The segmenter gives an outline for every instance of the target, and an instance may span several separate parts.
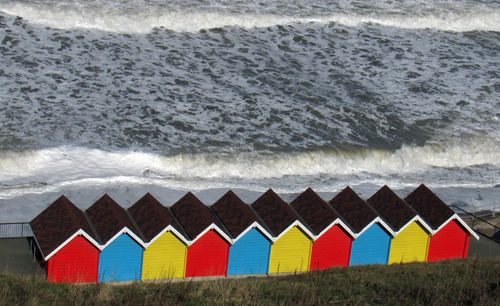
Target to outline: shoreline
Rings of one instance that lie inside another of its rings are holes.
[[[171,206],[189,191],[193,192],[205,205],[211,205],[231,189],[246,203],[252,203],[267,190],[255,190],[244,188],[211,188],[196,190],[179,189],[153,185],[106,185],[76,188],[70,188],[51,192],[29,193],[7,199],[0,199],[0,223],[19,222],[28,222],[63,194],[82,210],[89,207],[104,194],[108,194],[123,207],[127,208],[132,205],[146,193],[149,192],[165,206]],[[500,186],[479,188],[457,187],[435,187],[429,186],[429,188],[442,200],[448,205],[453,204],[470,212],[485,210],[492,210],[495,205],[496,212],[500,212],[500,202],[498,197],[500,193]],[[333,191],[323,191],[312,186],[307,186],[296,192],[280,192],[279,188],[274,189],[285,202],[291,202],[301,193],[309,187],[313,188],[324,200],[329,201],[348,184],[341,189]],[[349,186],[362,198],[367,199],[383,186],[369,183]],[[399,188],[388,185],[397,195],[403,198],[415,189],[419,184]]]

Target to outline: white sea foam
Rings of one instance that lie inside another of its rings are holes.
[[[182,32],[197,32],[203,29],[209,29],[230,26],[246,28],[262,28],[279,25],[288,25],[298,23],[317,23],[321,24],[336,23],[352,27],[367,23],[379,24],[385,26],[408,29],[425,29],[430,28],[439,30],[460,32],[469,31],[500,31],[500,11],[483,9],[475,11],[426,14],[384,14],[380,13],[362,15],[351,13],[339,13],[306,17],[300,16],[255,13],[239,14],[223,12],[170,11],[164,9],[152,12],[147,10],[139,11],[133,11],[105,10],[101,8],[88,8],[84,10],[64,7],[60,8],[47,8],[25,3],[7,3],[0,6],[0,12],[21,17],[33,23],[60,29],[95,29],[105,31],[123,33],[147,33],[156,28],[162,27],[170,30]]]
[[[197,155],[183,154],[168,156],[138,152],[107,152],[99,150],[67,146],[20,153],[5,153],[0,158],[0,189],[24,189],[32,183],[35,188],[44,189],[51,185],[84,184],[93,180],[135,182],[159,184],[163,181],[175,182],[176,187],[181,187],[184,183],[193,188],[192,181],[213,181],[226,182],[227,180],[256,181],[263,179],[278,179],[286,177],[324,176],[328,177],[343,176],[371,176],[375,179],[386,176],[416,174],[438,168],[449,169],[457,169],[488,165],[492,167],[500,167],[500,145],[492,141],[480,144],[475,143],[448,145],[428,145],[420,147],[404,147],[394,152],[379,150],[361,150],[357,152],[319,151],[294,153],[268,154],[243,153],[232,155],[202,154]],[[203,183],[203,188],[212,187]]]

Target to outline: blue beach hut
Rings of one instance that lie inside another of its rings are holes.
[[[215,214],[226,228],[231,237],[233,243],[230,248],[227,275],[258,274],[267,274],[269,267],[269,260],[272,241],[272,237],[264,227],[263,223],[251,209],[249,205],[245,204],[240,198],[231,191],[229,191],[215,203],[211,207]]]
[[[355,239],[352,243],[350,262],[349,266],[371,264],[387,264],[389,258],[391,243],[393,235],[389,227],[365,201],[360,198],[350,187],[347,187],[329,202],[332,206],[346,221],[355,235]]]
[[[98,281],[119,281],[140,280],[142,273],[143,257],[144,247],[140,232],[135,227],[132,222],[126,211],[120,206],[110,197],[106,194],[85,211],[88,217],[95,229],[102,242],[102,250],[99,260],[99,270]]]

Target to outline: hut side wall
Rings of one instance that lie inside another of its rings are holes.
[[[228,275],[253,274],[267,274],[269,266],[269,261],[271,246],[271,241],[264,236],[260,231],[255,228],[253,228],[231,246],[229,252]]]
[[[82,283],[93,282],[97,282],[98,278],[99,250],[86,239],[82,236],[78,235],[49,259],[47,265],[47,279],[51,282]]]
[[[142,273],[142,280],[152,279],[181,278],[185,276],[186,261],[187,253],[187,246],[171,232],[166,232],[145,249]]]
[[[429,236],[425,230],[416,222],[413,222],[401,232],[393,239],[389,259],[389,264],[396,263],[419,262],[423,262],[427,261],[427,257],[429,244]]]
[[[350,266],[369,264],[387,264],[391,247],[392,237],[377,223],[375,223],[359,236],[352,242],[352,246],[350,262]]]
[[[143,248],[127,234],[122,234],[115,240],[105,248],[101,252],[99,263],[99,281],[117,281],[140,280],[142,275]]]
[[[337,266],[344,267],[349,265],[352,243],[352,238],[341,228],[337,225],[335,225],[313,242],[312,249],[310,270],[322,270]]]
[[[272,245],[271,249],[269,273],[284,273],[304,271],[309,271],[310,259],[312,244],[311,239],[302,231],[297,227],[293,227]]]
[[[428,262],[455,258],[465,258],[467,257],[470,234],[465,231],[454,219],[447,224],[433,236],[430,239],[428,258]]]
[[[213,276],[222,275],[226,275],[229,251],[229,244],[217,233],[213,230],[211,230],[206,233],[188,248],[187,255],[186,272],[185,276],[188,277]]]

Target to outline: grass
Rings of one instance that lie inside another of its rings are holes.
[[[42,279],[31,279],[0,273],[0,305],[95,305],[129,305],[144,304],[149,305],[182,304],[192,305],[205,304],[238,304],[279,305],[302,304],[312,305],[325,304],[387,304],[438,305],[461,304],[498,305],[500,298],[500,259],[472,259],[454,260],[431,263],[418,263],[386,266],[380,265],[340,268],[283,277],[232,279],[224,279],[208,281],[161,282],[149,283],[135,282],[129,285],[91,284],[58,284],[48,283]]]

